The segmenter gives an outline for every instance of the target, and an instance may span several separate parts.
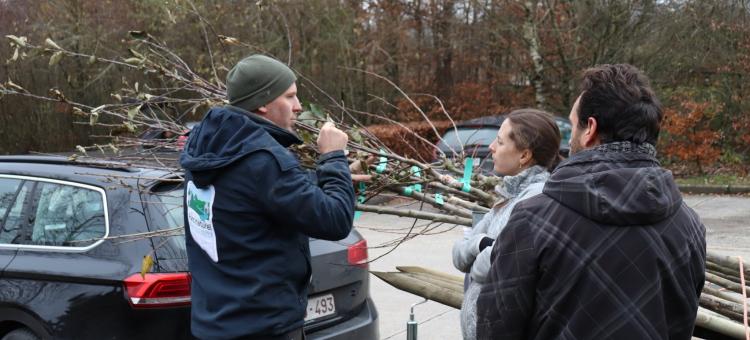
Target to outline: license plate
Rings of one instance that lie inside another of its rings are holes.
[[[330,315],[335,314],[336,310],[333,294],[324,294],[326,295],[321,295],[310,297],[308,301],[305,318],[303,319],[306,321],[317,319],[326,316]]]

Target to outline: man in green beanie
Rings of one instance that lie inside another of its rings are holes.
[[[301,106],[296,96],[297,92],[295,81],[296,77],[288,67],[279,61],[263,55],[253,55],[242,60],[229,71],[227,78],[227,96],[230,104],[246,111],[255,113],[269,120],[281,128],[292,131],[296,114],[301,111]]]
[[[311,275],[309,237],[330,240],[339,240],[347,237],[352,227],[355,199],[351,176],[344,150],[348,139],[346,134],[329,123],[322,127],[317,142],[320,153],[315,183],[287,147],[303,143],[293,131],[297,113],[301,111],[294,74],[285,64],[260,54],[242,59],[227,75],[227,97],[230,105],[212,108],[191,133],[180,159],[185,172],[186,185],[184,211],[189,268],[192,274],[192,307],[191,330],[194,336],[203,339],[304,339],[302,328],[307,302],[307,286]]]

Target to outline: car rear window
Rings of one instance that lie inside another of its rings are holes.
[[[36,245],[59,246],[87,246],[106,235],[106,223],[103,197],[100,192],[86,188],[56,183],[44,182],[39,182],[39,200],[33,221],[31,239],[31,244]]]
[[[149,200],[149,227],[151,231],[164,230],[174,230],[174,232],[168,232],[170,236],[164,237],[157,237],[154,244],[161,247],[157,251],[161,259],[170,258],[186,258],[186,253],[184,231],[183,202],[183,188],[182,183],[177,184],[173,183],[167,183],[156,186],[151,189],[151,194],[152,199]]]
[[[0,178],[0,244],[8,244],[13,243],[18,239],[20,227],[22,203],[28,191],[27,186],[21,187],[22,181],[17,179]]]
[[[493,127],[491,128],[457,129],[450,129],[443,135],[442,139],[438,145],[443,151],[449,151],[452,149],[457,152],[462,151],[462,146],[473,145],[481,145],[486,146],[492,143],[497,136],[498,128]]]

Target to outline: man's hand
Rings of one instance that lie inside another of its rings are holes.
[[[367,174],[363,174],[365,167],[368,167],[376,162],[378,159],[376,156],[370,155],[364,161],[360,160],[356,160],[349,165],[351,175],[353,182],[372,182],[372,175]]]
[[[352,174],[351,177],[353,182],[371,182],[372,180],[372,175],[358,174]]]
[[[455,178],[449,175],[441,175],[440,178],[440,180],[442,183],[450,185],[459,181],[455,179]]]
[[[327,122],[322,127],[318,136],[317,143],[319,151],[321,155],[330,152],[340,150],[345,150],[346,144],[347,146],[348,136],[344,132],[335,127],[333,123]]]
[[[350,172],[354,174],[360,174],[364,172],[364,167],[366,167],[374,163],[377,159],[373,156],[369,156],[365,161],[360,160],[356,160],[352,162],[349,166]]]

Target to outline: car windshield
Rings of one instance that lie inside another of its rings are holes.
[[[452,149],[458,153],[462,150],[461,146],[476,145],[489,146],[497,136],[498,129],[494,127],[490,128],[454,129],[449,129],[444,135],[438,145],[442,151],[449,151]]]
[[[177,185],[162,185],[152,189],[151,195],[154,199],[150,200],[149,209],[151,211],[150,224],[152,231],[159,230],[176,229],[175,233],[184,232],[180,235],[167,237],[163,249],[156,250],[162,255],[159,257],[174,258],[184,258],[186,251],[185,247],[184,230],[179,230],[184,227],[183,208],[183,189],[181,184]]]

